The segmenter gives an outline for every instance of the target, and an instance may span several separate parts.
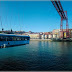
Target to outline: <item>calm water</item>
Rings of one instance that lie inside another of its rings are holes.
[[[56,42],[40,41],[30,41],[30,44],[26,45],[12,47],[0,49],[0,70],[4,70],[2,71],[7,70],[7,71],[10,70],[14,71],[17,70],[15,71],[21,70],[26,71],[30,70],[31,71],[42,71],[40,70],[44,71],[48,71],[46,70],[50,71],[51,69],[51,71],[56,70],[54,71],[59,70],[72,70],[72,42]]]

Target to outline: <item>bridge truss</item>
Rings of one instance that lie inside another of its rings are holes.
[[[60,33],[66,32],[66,38],[69,38],[69,29],[68,22],[67,11],[64,11],[60,2],[60,0],[51,0],[52,3],[56,9],[61,18],[60,28],[60,32],[62,32]],[[63,21],[66,20],[66,31],[63,31]],[[63,38],[63,34],[61,34],[60,37],[61,38]]]

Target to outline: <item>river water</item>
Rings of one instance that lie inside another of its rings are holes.
[[[0,49],[0,70],[2,71],[6,71],[4,70],[9,71],[7,70],[12,71],[60,71],[58,70],[63,71],[68,70],[72,70],[72,42],[57,42],[41,41],[30,41],[30,44],[19,46],[4,48]]]

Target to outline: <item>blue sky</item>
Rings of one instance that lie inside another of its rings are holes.
[[[1,1],[0,4],[0,14],[2,22],[2,27],[3,25],[4,30],[10,30],[11,28],[15,31],[23,30],[27,32],[27,31],[40,32],[45,32],[52,31],[54,29],[59,29],[60,27],[60,17],[56,10],[52,4],[51,1]],[[68,18],[69,28],[72,28],[72,1],[61,1],[61,4],[63,8],[66,12],[67,9]],[[1,24],[0,22],[0,30],[2,29]],[[64,24],[65,26],[65,21]]]

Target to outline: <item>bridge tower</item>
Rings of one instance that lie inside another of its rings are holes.
[[[60,0],[51,0],[52,3],[56,9],[61,18],[60,29],[60,38],[63,38],[63,32],[66,32],[66,38],[69,38],[69,29],[68,22],[67,11],[64,11],[60,2]],[[66,22],[66,29],[67,30],[63,31],[63,23],[64,19]]]

